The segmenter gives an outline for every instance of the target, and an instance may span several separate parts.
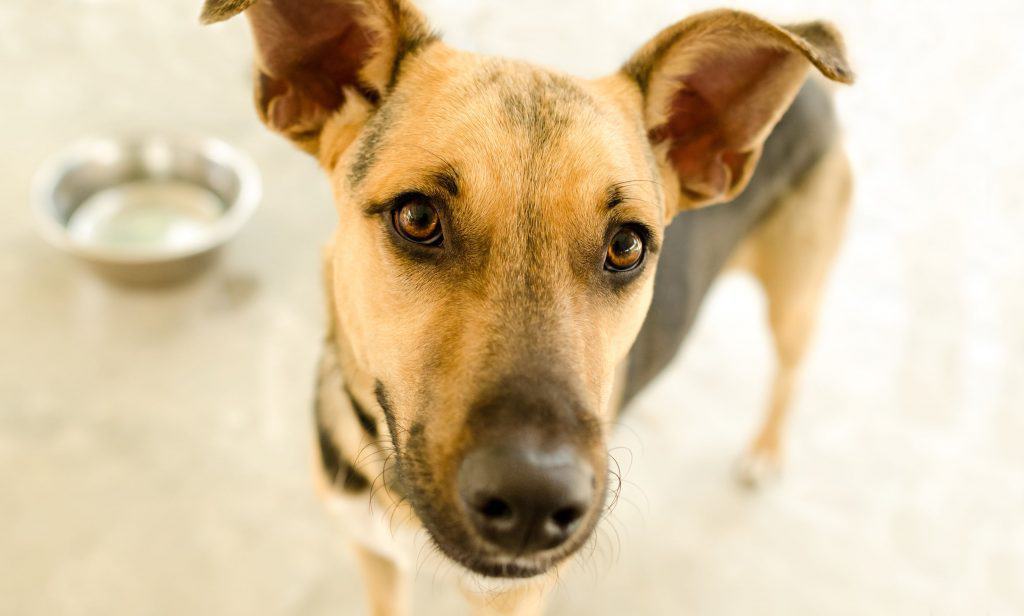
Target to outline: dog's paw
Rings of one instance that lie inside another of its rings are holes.
[[[777,480],[781,474],[781,457],[778,451],[765,448],[756,448],[752,447],[746,451],[736,460],[733,471],[734,476],[738,484],[747,489],[757,489]]]

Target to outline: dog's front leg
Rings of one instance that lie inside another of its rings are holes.
[[[396,561],[354,542],[354,549],[361,571],[368,601],[369,613],[373,616],[400,616],[408,614],[408,597],[409,593],[408,574]]]

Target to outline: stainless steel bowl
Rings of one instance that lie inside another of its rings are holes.
[[[262,192],[257,167],[245,154],[216,139],[145,136],[136,138],[87,140],[73,145],[45,164],[38,172],[33,186],[33,208],[43,236],[53,245],[84,260],[103,273],[122,281],[137,283],[164,283],[184,279],[210,263],[218,249],[237,233],[257,207]]]

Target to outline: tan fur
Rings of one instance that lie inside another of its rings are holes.
[[[216,22],[248,8],[258,49],[257,105],[263,121],[318,158],[331,183],[339,224],[323,255],[329,324],[318,398],[327,407],[322,427],[359,471],[385,483],[371,496],[403,526],[418,528],[420,512],[387,486],[394,447],[406,452],[416,437],[423,441],[412,486],[433,505],[451,512],[458,508],[453,478],[474,434],[468,427],[474,403],[504,380],[529,369],[560,380],[597,429],[585,441],[603,495],[607,461],[604,436],[616,410],[622,364],[642,325],[652,297],[656,254],[631,284],[611,290],[590,267],[604,257],[606,231],[620,220],[650,228],[652,247],[661,240],[663,227],[678,210],[703,204],[684,196],[677,173],[666,161],[667,143],[651,148],[651,136],[679,84],[675,78],[726,47],[784,49],[777,71],[747,105],[758,110],[719,120],[743,124],[741,150],[753,152],[731,197],[746,185],[763,141],[799,88],[810,64],[839,82],[852,79],[837,32],[821,22],[781,28],[744,13],[725,11],[702,14],[669,28],[638,52],[623,70],[603,79],[585,80],[523,63],[459,52],[433,39],[421,15],[405,0],[339,0],[329,6],[351,24],[368,30],[350,46],[358,51],[353,79],[325,98],[316,90],[324,85],[308,72],[310,53],[319,61],[324,50],[307,44],[317,25],[294,20],[281,27],[279,16],[300,5],[323,7],[315,0],[208,0],[202,19]],[[767,418],[751,449],[754,457],[771,459],[779,452],[779,434],[824,277],[839,240],[849,181],[840,153],[833,153],[746,242],[736,258],[757,274],[767,290],[780,365]],[[411,190],[432,196],[440,191],[435,175],[457,171],[458,195],[445,197],[457,226],[459,261],[442,268],[417,263],[391,232],[386,214],[366,211]],[[356,548],[375,614],[403,613],[404,570],[382,551],[362,545]],[[483,594],[467,593],[478,613],[539,614],[549,585],[541,578]],[[377,442],[359,429],[351,400],[374,415],[382,436]],[[610,212],[609,185],[624,184],[626,197]],[[567,554],[553,553],[538,558],[550,572]],[[339,496],[321,472],[316,482],[329,499]],[[383,385],[395,432],[384,418]]]
[[[407,576],[389,559],[358,545],[354,549],[362,572],[369,600],[369,613],[373,616],[389,616],[405,613],[408,609],[409,593]]]
[[[546,602],[550,592],[551,580],[546,579],[518,584],[510,589],[498,592],[489,592],[463,587],[462,591],[471,608],[471,613],[475,616],[538,616],[543,613]]]
[[[817,165],[803,182],[782,198],[773,216],[756,229],[738,249],[731,266],[751,271],[760,282],[766,294],[768,306],[768,321],[771,329],[777,361],[777,367],[763,423],[740,461],[739,479],[748,485],[755,485],[780,471],[782,452],[782,430],[786,421],[796,378],[815,325],[826,278],[840,246],[849,207],[852,187],[849,165],[841,148],[837,145]]]

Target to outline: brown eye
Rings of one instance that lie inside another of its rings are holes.
[[[440,217],[435,207],[425,200],[412,200],[392,211],[392,221],[395,228],[402,237],[412,242],[420,244],[435,245],[439,244],[442,238]]]
[[[614,272],[624,272],[634,269],[642,262],[644,251],[644,244],[640,233],[630,227],[623,227],[616,232],[608,246],[605,264],[605,268]]]

